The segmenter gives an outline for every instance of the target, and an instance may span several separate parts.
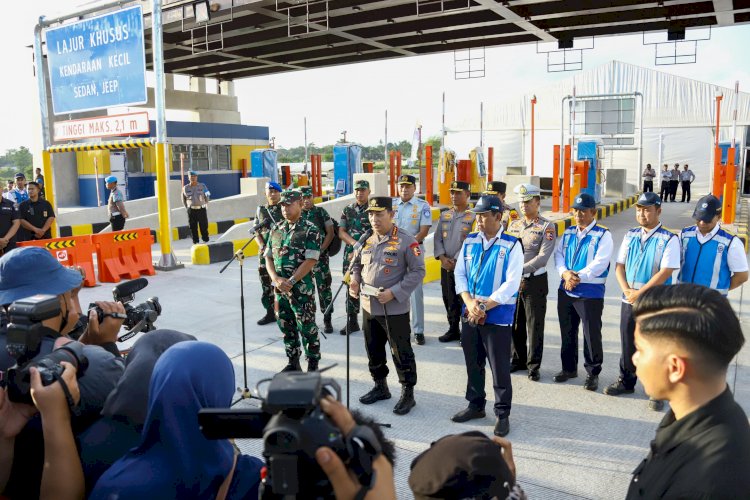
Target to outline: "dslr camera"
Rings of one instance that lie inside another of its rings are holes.
[[[49,353],[40,355],[43,338],[49,334],[49,330],[40,323],[43,321],[57,316],[61,313],[59,298],[53,295],[35,295],[12,303],[9,309],[9,323],[7,329],[7,351],[16,361],[16,365],[8,369],[2,378],[2,384],[7,387],[9,399],[15,402],[33,404],[30,392],[30,367],[38,368],[43,386],[50,385],[60,378],[64,370],[61,364],[62,360],[69,362],[77,369],[77,377],[81,377],[88,366],[88,360],[83,353],[83,345],[77,342],[71,342]]]
[[[272,378],[261,409],[201,409],[198,415],[202,433],[209,439],[248,438],[263,438],[264,455],[268,472],[262,481],[260,498],[331,498],[333,494],[332,486],[315,460],[315,451],[322,446],[330,447],[355,474],[362,485],[369,486],[374,484],[373,462],[381,453],[381,447],[372,428],[360,424],[346,437],[322,410],[320,400],[329,394],[340,401],[341,389],[333,379],[321,377],[320,373],[282,372]]]
[[[123,303],[127,317],[123,323],[123,326],[128,329],[124,334],[118,337],[118,341],[122,342],[128,340],[141,331],[146,332],[155,329],[154,323],[161,313],[162,309],[158,297],[150,297],[144,302],[135,306],[131,305],[135,298],[135,294],[147,286],[149,281],[145,278],[139,278],[122,283],[113,288],[112,292],[114,301]],[[92,302],[89,306],[89,310],[94,309],[97,313],[99,324],[104,320],[104,311]]]

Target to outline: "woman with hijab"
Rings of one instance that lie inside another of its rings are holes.
[[[257,498],[262,462],[256,458],[238,454],[229,440],[208,440],[201,433],[198,422],[198,411],[203,408],[229,407],[235,383],[233,364],[220,348],[212,344],[197,341],[179,343],[169,348],[156,362],[150,384],[147,416],[139,444],[116,462],[101,476],[89,498],[96,499],[140,500],[147,498],[211,499],[220,498]]]

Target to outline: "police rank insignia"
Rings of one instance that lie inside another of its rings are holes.
[[[371,199],[370,202],[370,206],[375,206],[377,205],[377,201],[375,199]]]

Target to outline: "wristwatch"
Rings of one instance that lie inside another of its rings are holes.
[[[486,303],[483,302],[479,304],[479,309],[482,311],[486,311]]]
[[[295,277],[293,276],[289,278],[289,281],[293,287],[295,285],[297,281]]]

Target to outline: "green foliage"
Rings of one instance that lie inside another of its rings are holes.
[[[278,163],[300,163],[305,161],[305,149],[303,145],[290,148],[282,149],[278,149]],[[371,146],[362,146],[362,161],[370,161],[380,163],[384,162],[384,147],[382,143]],[[308,154],[321,154],[323,162],[333,162],[333,149],[334,145],[318,146],[312,143],[308,147]],[[412,144],[407,140],[403,140],[397,143],[388,143],[388,151],[398,150],[402,152],[402,157],[406,158],[410,157]],[[437,150],[433,153],[437,156]],[[439,148],[439,138],[438,140],[438,150]]]
[[[19,148],[6,150],[5,154],[0,157],[0,179],[6,180],[13,179],[16,172],[23,172],[28,180],[33,179],[33,158],[31,153],[28,148],[22,146]]]

